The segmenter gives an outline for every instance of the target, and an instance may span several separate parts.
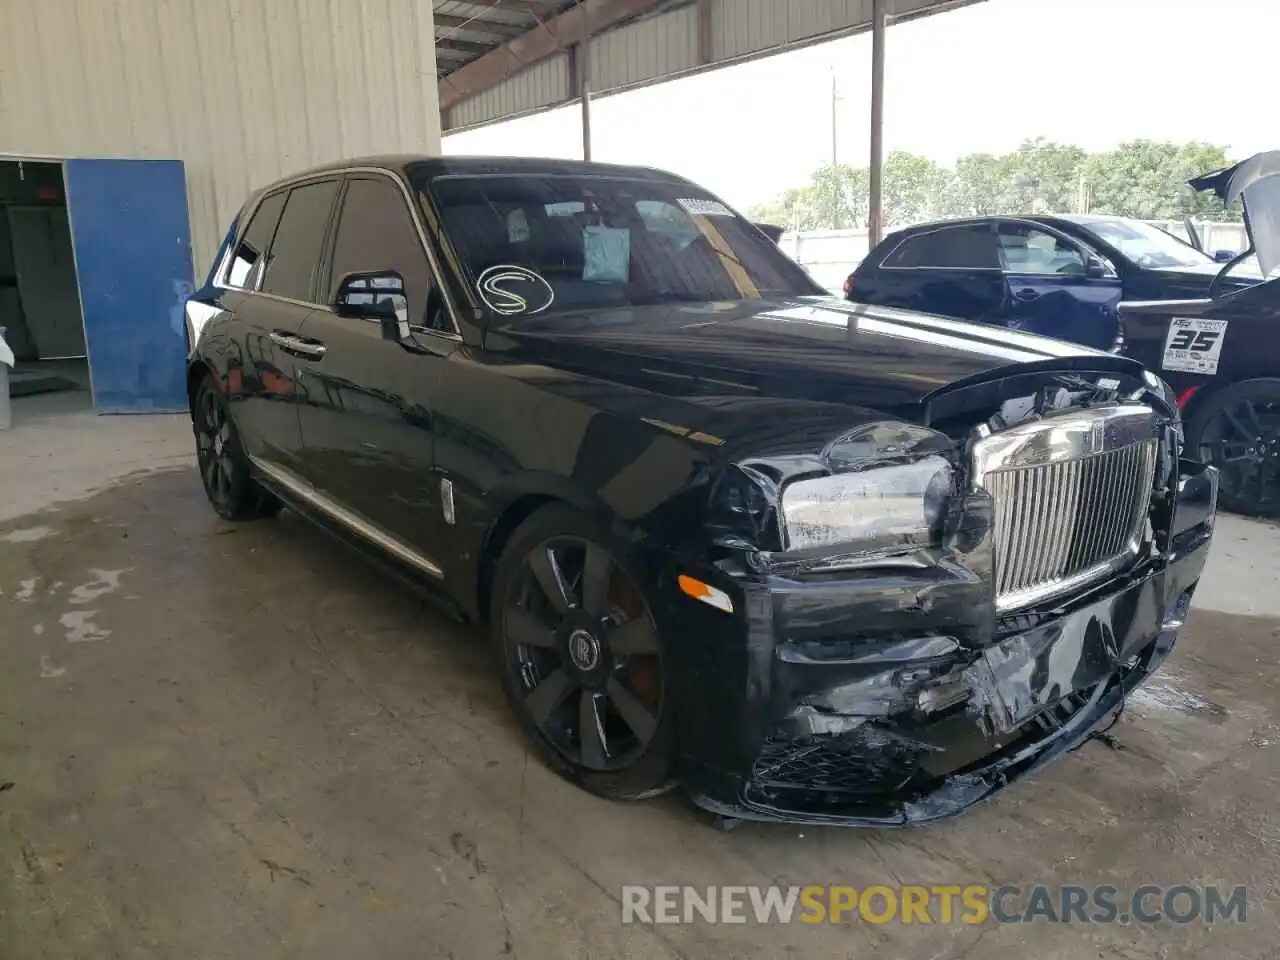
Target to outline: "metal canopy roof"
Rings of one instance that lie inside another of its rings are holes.
[[[485,124],[578,101],[588,83],[592,95],[633,88],[866,30],[871,28],[873,0],[472,0],[433,0],[439,97],[444,131]],[[888,16],[897,23],[981,0],[886,0]]]

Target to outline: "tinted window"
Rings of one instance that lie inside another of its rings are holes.
[[[296,187],[291,190],[269,252],[269,258],[261,288],[263,292],[303,301],[310,301],[326,230],[338,181],[323,181]]]
[[[1085,259],[1079,247],[1049,231],[1023,223],[1001,222],[998,228],[1000,258],[1004,269],[1009,272],[1026,275],[1050,275],[1083,276],[1086,271]]]
[[[252,289],[256,286],[264,262],[262,257],[269,247],[284,205],[286,192],[280,192],[266,197],[262,200],[237,246],[226,277],[226,282],[229,286]]]
[[[898,245],[882,262],[882,267],[903,269],[914,268],[978,269],[998,269],[1000,265],[996,253],[993,230],[987,225],[980,224],[938,229],[913,235]]]
[[[403,193],[398,186],[386,178],[349,179],[338,224],[332,260],[330,298],[334,294],[341,277],[346,273],[391,270],[399,272],[404,281],[410,320],[414,324],[423,323],[431,281],[429,265]]]
[[[536,314],[677,302],[706,302],[775,299],[824,294],[801,269],[749,223],[695,187],[682,183],[626,177],[515,174],[483,177],[441,176],[429,183],[447,235],[481,301],[495,315],[512,318]]]

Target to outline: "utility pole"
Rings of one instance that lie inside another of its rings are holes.
[[[837,77],[833,68],[832,74],[830,104],[831,114],[831,163],[834,168],[838,163],[838,103],[839,99]]]
[[[868,250],[874,249],[883,237],[883,135],[885,40],[887,17],[885,0],[872,0],[872,61],[868,228]]]

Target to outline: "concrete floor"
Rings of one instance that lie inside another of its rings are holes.
[[[1277,707],[1280,533],[1266,525],[1225,517],[1195,615],[1167,671],[1135,700],[1116,729],[1120,750],[1094,742],[988,805],[949,823],[907,831],[860,832],[747,825],[727,834],[710,829],[675,795],[642,805],[611,805],[568,787],[527,756],[477,635],[447,622],[293,516],[233,528],[208,510],[192,463],[189,424],[176,417],[97,418],[36,397],[19,400],[15,429],[0,436],[0,787],[0,875],[0,958],[111,958],[727,957],[1068,958],[1275,958],[1280,890],[1280,713]],[[955,926],[622,926],[618,900],[622,884],[900,883],[1248,884],[1250,909],[1245,925],[1137,928],[1071,925]]]

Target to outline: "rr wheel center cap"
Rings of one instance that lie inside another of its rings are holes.
[[[567,644],[569,658],[575,668],[583,673],[587,673],[596,669],[601,660],[601,649],[599,640],[590,631],[583,629],[575,629],[569,635]]]

